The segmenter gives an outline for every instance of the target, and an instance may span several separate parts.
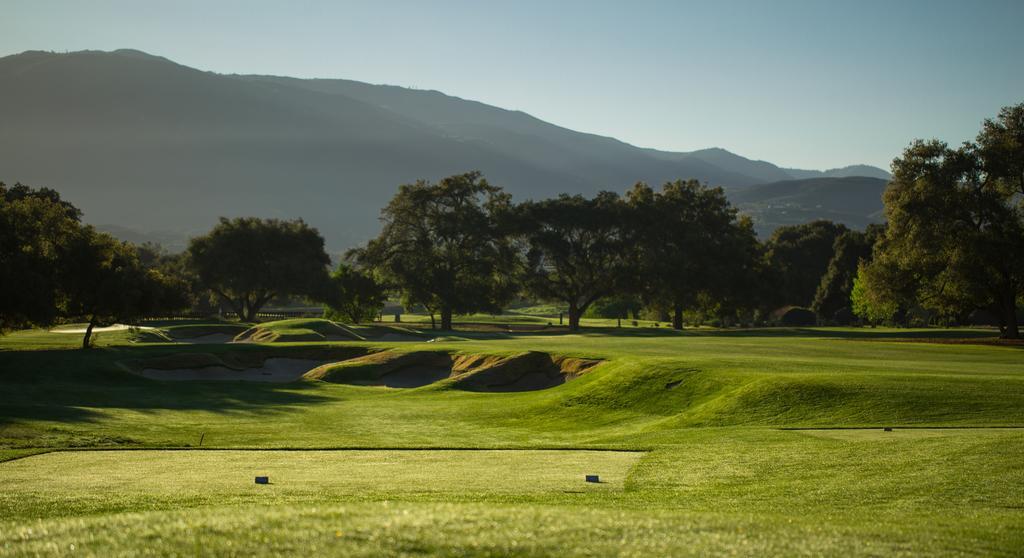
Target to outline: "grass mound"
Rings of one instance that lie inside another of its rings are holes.
[[[235,342],[271,343],[278,342],[308,342],[365,340],[363,337],[344,325],[325,319],[290,319],[263,323],[248,329],[239,334],[234,338]]]
[[[529,391],[551,388],[576,378],[589,371],[600,362],[596,360],[555,356],[547,353],[532,351],[511,356],[476,354],[452,354],[442,351],[414,351],[410,352],[384,351],[343,362],[320,366],[303,376],[307,379],[338,383],[407,388],[424,386],[451,378],[450,387],[467,391],[498,392]]]
[[[310,371],[304,375],[305,379],[337,383],[394,387],[418,387],[436,382],[449,376],[453,362],[452,357],[447,352],[417,351],[410,352],[384,351],[343,362],[325,365]]]
[[[430,339],[430,336],[422,332],[412,328],[394,325],[371,324],[373,325],[357,325],[347,326],[353,331],[367,340],[374,341],[390,342],[397,341],[422,341]]]

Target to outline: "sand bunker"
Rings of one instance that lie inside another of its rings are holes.
[[[152,368],[144,368],[139,374],[149,379],[165,381],[238,381],[275,382],[279,383],[296,381],[309,371],[326,363],[321,360],[315,360],[288,358],[267,358],[261,366],[242,369],[236,369],[225,366],[211,366],[196,368],[162,369]]]
[[[385,351],[339,363],[328,364],[309,371],[304,378],[338,383],[399,388],[415,388],[451,379],[451,387],[468,391],[499,392],[531,391],[551,388],[576,378],[589,371],[601,362],[597,360],[554,356],[541,352],[531,352],[509,356],[479,355],[453,355],[443,352],[418,351],[405,353]]]
[[[255,350],[251,347],[242,347],[238,350],[210,352],[193,351],[182,351],[141,359],[124,360],[117,363],[123,370],[151,379],[166,381],[233,381],[290,382],[298,380],[307,372],[327,363],[336,363],[366,355],[367,349],[359,347],[315,347],[267,351]]]
[[[94,333],[121,331],[132,329],[145,330],[154,330],[157,328],[144,326],[134,326],[123,324],[113,324],[113,325],[101,327],[94,327],[92,331]],[[83,325],[77,326],[59,327],[48,330],[52,333],[85,334],[87,326]]]
[[[542,352],[529,352],[524,354],[505,357],[494,357],[466,356],[456,363],[456,370],[462,372],[455,376],[454,387],[470,391],[507,392],[532,391],[552,388],[579,377],[588,372],[602,361],[555,356]]]
[[[194,344],[222,344],[232,342],[234,337],[231,335],[220,333],[213,333],[200,336],[178,338],[174,338],[173,341],[177,343]]]

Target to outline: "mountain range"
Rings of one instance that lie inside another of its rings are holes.
[[[55,188],[84,211],[87,220],[133,240],[157,238],[174,248],[188,236],[206,231],[219,216],[301,217],[321,230],[332,249],[340,250],[365,241],[379,230],[378,213],[400,184],[478,169],[518,199],[550,197],[562,192],[592,194],[600,190],[623,191],[638,180],[654,184],[676,179],[694,178],[724,188],[741,209],[752,214],[762,235],[780,224],[828,217],[858,227],[880,219],[880,194],[890,175],[880,168],[858,165],[825,171],[780,168],[769,162],[747,159],[719,147],[684,153],[640,148],[612,138],[565,129],[519,111],[507,110],[437,92],[339,79],[303,79],[269,76],[220,74],[193,69],[137,50],[61,52],[26,51],[0,60],[0,180]]]

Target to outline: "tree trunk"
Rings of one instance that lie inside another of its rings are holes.
[[[430,312],[431,330],[436,330],[437,329],[435,317],[435,313],[434,312]]]
[[[1012,292],[1006,297],[1002,305],[1003,318],[1001,321],[1005,324],[1001,333],[1001,337],[1005,339],[1017,339],[1020,337],[1019,326],[1017,319],[1016,302],[1016,298]]]
[[[578,331],[580,327],[580,318],[581,310],[577,306],[576,301],[571,301],[569,308],[569,327],[570,331]]]
[[[92,315],[88,324],[83,338],[82,349],[89,349],[91,346],[91,338],[93,329],[95,325],[96,316]]]
[[[672,316],[673,329],[679,330],[683,330],[683,307],[679,304],[675,304],[673,307],[673,318]]]
[[[452,330],[452,311],[450,307],[443,306],[441,309],[441,330],[448,331]]]

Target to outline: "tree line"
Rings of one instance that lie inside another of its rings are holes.
[[[914,141],[893,164],[893,179],[884,196],[887,224],[856,231],[826,220],[779,228],[763,243],[755,236],[751,222],[730,204],[723,190],[692,180],[671,181],[656,188],[639,182],[623,195],[605,191],[591,197],[563,194],[554,198],[514,203],[509,195],[477,172],[403,185],[381,213],[381,234],[361,247],[350,250],[332,272],[322,236],[305,222],[252,218],[223,219],[207,234],[192,239],[185,253],[169,255],[157,246],[124,243],[81,223],[81,212],[51,190],[0,186],[0,330],[74,320],[88,322],[84,346],[94,325],[184,308],[210,312],[225,306],[247,322],[272,300],[298,296],[325,304],[328,317],[353,322],[372,320],[390,297],[440,318],[440,328],[451,330],[453,315],[481,312],[498,313],[516,299],[557,302],[567,310],[570,330],[576,330],[587,313],[618,317],[644,313],[681,329],[687,321],[736,325],[834,323],[900,323],[917,310],[948,323],[962,323],[971,311],[984,308],[997,318],[1003,337],[1019,337],[1017,314],[1024,288],[1024,104],[1003,109],[997,117],[985,121],[976,140],[955,148],[937,141]]]

